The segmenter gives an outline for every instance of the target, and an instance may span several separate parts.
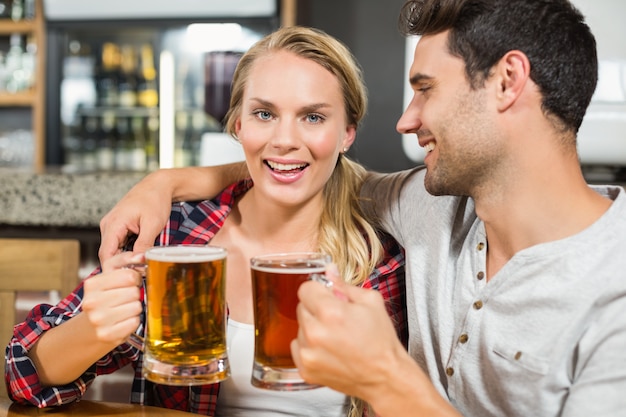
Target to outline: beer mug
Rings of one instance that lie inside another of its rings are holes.
[[[146,305],[146,330],[144,340],[134,333],[129,338],[130,344],[144,351],[143,364],[144,377],[155,383],[184,386],[209,384],[221,381],[231,376],[227,354],[226,337],[225,266],[227,251],[219,247],[200,245],[176,245],[149,248],[145,253],[146,269],[145,301]]]
[[[258,256],[251,259],[251,270],[255,335],[254,359],[251,382],[253,386],[274,390],[291,391],[315,388],[320,386],[306,383],[300,376],[291,356],[290,342],[297,337],[298,325],[296,316],[297,298],[297,291],[301,283],[312,278],[323,282],[326,265],[331,262],[330,256],[320,253],[304,252],[302,253],[289,253]]]

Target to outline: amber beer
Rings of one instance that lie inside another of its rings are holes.
[[[225,273],[226,250],[218,247],[194,245],[153,247],[146,252],[147,334],[145,340],[144,373],[147,378],[155,382],[170,385],[197,385],[217,382],[226,379],[230,374],[226,344]]]
[[[318,387],[304,382],[299,375],[290,352],[290,343],[297,336],[298,326],[296,315],[297,291],[301,283],[311,278],[312,274],[324,274],[325,268],[330,259],[327,255],[318,253],[288,253],[256,257],[251,260],[252,283],[254,310],[255,334],[255,350],[252,381],[253,386],[277,390],[298,390]]]

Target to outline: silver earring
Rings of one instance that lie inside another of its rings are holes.
[[[343,148],[343,153],[346,153],[349,149],[350,148],[347,147]]]

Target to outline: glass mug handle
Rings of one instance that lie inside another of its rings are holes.
[[[143,337],[134,332],[127,337],[126,342],[133,347],[143,352],[145,348],[145,341]],[[147,264],[130,264],[122,267],[128,269],[133,269],[141,273],[142,277],[145,277],[145,273],[147,268]],[[142,281],[142,285],[144,288],[144,303],[146,307],[144,311],[147,311],[147,296],[145,296],[145,286]],[[147,320],[144,326],[147,330]]]
[[[144,352],[145,345],[144,338],[140,336],[135,333],[131,333],[126,340],[126,343],[139,350],[142,352]]]
[[[334,287],[334,283],[330,280],[323,274],[319,274],[315,273],[317,274],[312,274],[309,278],[309,280],[317,282],[321,284],[326,288],[332,291],[335,297],[348,302],[348,297],[343,293],[335,288]]]
[[[326,278],[327,277],[323,274],[314,273],[316,274],[312,274],[309,276],[309,280],[314,281],[320,283],[326,287],[327,288],[332,288],[333,286],[333,282]]]

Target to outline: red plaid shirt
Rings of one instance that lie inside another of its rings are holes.
[[[79,400],[97,375],[111,373],[131,363],[135,370],[130,402],[185,411],[205,415],[214,415],[220,384],[186,387],[170,386],[155,384],[142,377],[142,353],[128,344],[122,344],[94,364],[74,382],[63,386],[51,387],[42,386],[35,367],[26,354],[45,331],[59,325],[80,313],[83,294],[82,283],[68,296],[55,306],[44,304],[32,308],[25,322],[15,326],[13,337],[6,349],[6,365],[5,378],[10,398],[16,402],[44,407],[68,403]],[[220,230],[236,199],[250,189],[253,182],[246,180],[229,187],[214,199],[196,202],[177,203],[173,205],[169,222],[157,240],[156,245],[189,244],[206,244]],[[362,286],[380,291],[386,301],[388,311],[405,346],[409,337],[406,317],[405,278],[405,263],[403,249],[389,235],[381,235],[385,251],[384,258]],[[142,313],[142,321],[137,333],[143,336],[145,317]]]

